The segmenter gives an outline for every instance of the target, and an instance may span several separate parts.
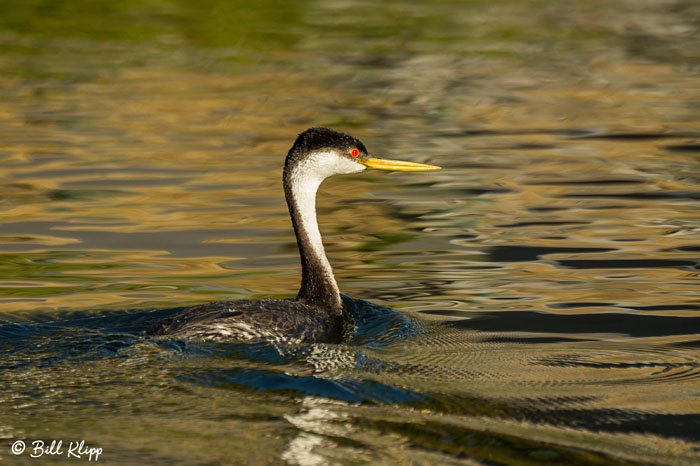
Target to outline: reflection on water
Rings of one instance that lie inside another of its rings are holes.
[[[535,2],[386,2],[378,6],[364,1],[245,5],[216,2],[75,2],[44,11],[39,2],[3,2],[0,18],[0,296],[0,459],[10,458],[9,446],[15,439],[81,439],[104,450],[101,458],[111,463],[185,462],[326,464],[348,462],[439,464],[491,462],[509,464],[697,463],[700,459],[700,298],[699,146],[697,8],[693,2],[551,4]],[[427,174],[370,173],[331,179],[320,188],[319,223],[354,325],[350,339],[342,344],[280,347],[263,343],[220,345],[143,337],[142,329],[184,305],[222,299],[292,296],[299,282],[298,256],[281,188],[282,159],[297,132],[313,125],[330,125],[360,137],[376,155],[437,164],[444,170]]]

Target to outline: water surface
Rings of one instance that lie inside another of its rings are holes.
[[[100,460],[112,464],[161,463],[586,464],[693,464],[700,461],[700,97],[699,9],[691,2],[587,2],[581,5],[540,2],[310,2],[245,4],[211,1],[75,2],[47,7],[42,1],[0,2],[0,447],[0,459],[38,461],[9,453],[15,440],[81,440],[104,449]],[[441,165],[444,170],[422,174],[373,172],[331,179],[320,188],[319,224],[355,329],[344,344],[283,347],[265,344],[212,344],[142,336],[144,328],[182,306],[214,300],[291,296],[299,284],[298,256],[281,187],[282,160],[297,133],[320,124],[359,136],[375,155]]]

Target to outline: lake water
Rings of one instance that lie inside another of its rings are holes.
[[[229,2],[214,0],[17,2],[1,0],[0,9],[0,461],[31,464],[79,461],[66,455],[71,440],[103,449],[98,461],[110,464],[639,464],[698,464],[700,453],[700,7],[692,1],[547,2],[417,1]],[[329,126],[358,136],[375,155],[440,165],[443,170],[426,173],[367,173],[329,179],[319,191],[319,222],[329,256],[356,328],[346,343],[291,346],[204,343],[142,336],[146,326],[185,305],[228,299],[294,296],[299,282],[299,260],[281,186],[282,161],[296,134],[311,126]],[[62,454],[29,457],[35,440],[64,440]],[[19,439],[28,447],[20,456],[10,451]]]

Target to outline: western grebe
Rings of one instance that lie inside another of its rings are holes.
[[[311,128],[300,134],[286,156],[283,176],[284,191],[297,241],[301,260],[302,276],[300,289],[295,299],[270,299],[215,302],[186,308],[176,315],[159,321],[146,332],[151,335],[170,335],[188,338],[222,341],[262,340],[287,343],[337,341],[342,337],[343,323],[341,296],[330,264],[326,256],[317,222],[315,204],[317,191],[322,181],[333,175],[357,173],[369,169],[404,171],[418,171],[433,170],[441,167],[417,163],[374,158],[367,151],[363,143],[351,136],[326,128]]]

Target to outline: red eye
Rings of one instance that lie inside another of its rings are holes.
[[[356,148],[354,148],[353,150],[352,148],[351,155],[354,157],[358,157],[359,155],[359,150]]]

